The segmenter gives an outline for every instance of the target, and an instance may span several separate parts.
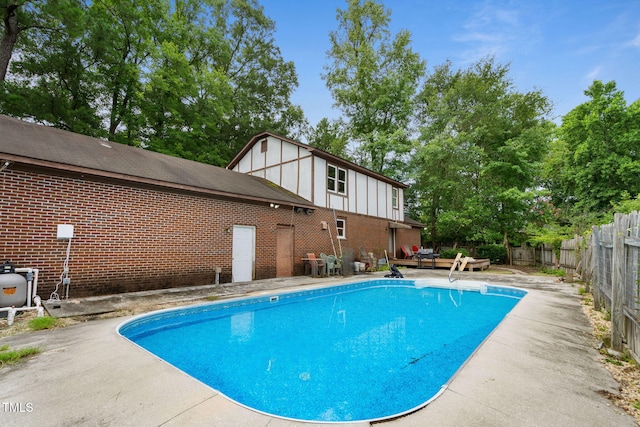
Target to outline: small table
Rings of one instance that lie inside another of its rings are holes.
[[[435,254],[432,252],[424,252],[418,251],[417,255],[418,263],[417,268],[421,269],[422,268],[428,268],[435,269],[436,258],[440,257],[440,254]],[[428,260],[426,259],[431,259],[431,267],[429,267],[423,266],[423,260]]]

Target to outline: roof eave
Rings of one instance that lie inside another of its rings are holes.
[[[6,153],[0,153],[0,159],[23,165],[33,166],[65,172],[89,175],[104,178],[130,182],[142,185],[146,185],[207,195],[254,202],[275,203],[279,205],[315,209],[318,207],[308,202],[301,200],[300,202],[276,198],[259,197],[243,194],[227,192],[182,184],[123,174],[71,165],[19,156]]]

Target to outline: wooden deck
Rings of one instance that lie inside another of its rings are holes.
[[[476,259],[473,261],[469,261],[464,270],[473,271],[482,271],[489,268],[490,264],[489,259]],[[404,266],[418,268],[418,261],[411,259],[390,259],[388,262],[397,266]],[[439,258],[435,258],[435,267],[438,268],[450,269],[455,259]],[[422,259],[422,268],[431,268],[432,264],[432,259]]]

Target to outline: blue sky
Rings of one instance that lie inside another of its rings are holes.
[[[510,64],[510,77],[518,91],[523,92],[540,89],[554,104],[554,120],[560,124],[560,117],[588,99],[583,94],[594,79],[605,81],[615,80],[629,104],[640,99],[640,0],[440,0],[387,0],[382,2],[391,12],[391,33],[395,34],[401,29],[408,29],[412,35],[412,47],[427,63],[428,70],[450,59],[456,68],[465,68],[480,59],[492,55],[500,64]],[[329,32],[337,29],[336,10],[346,8],[346,0],[260,0],[266,14],[276,22],[276,42],[285,60],[294,61],[299,79],[299,86],[291,100],[302,107],[311,125],[315,126],[322,117],[339,118],[340,112],[332,108],[333,100],[321,77],[330,62],[326,54],[329,49]]]

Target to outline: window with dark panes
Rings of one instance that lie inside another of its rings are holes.
[[[346,194],[346,188],[347,172],[345,169],[339,168],[333,165],[328,165],[328,170],[327,189],[332,192],[336,192],[340,194]]]
[[[337,237],[341,239],[345,239],[346,237],[346,221],[345,219],[337,218],[336,221]]]

